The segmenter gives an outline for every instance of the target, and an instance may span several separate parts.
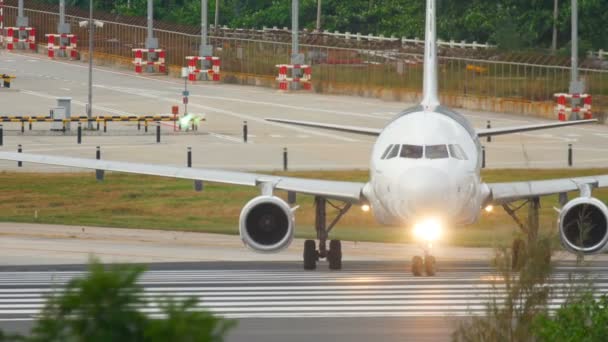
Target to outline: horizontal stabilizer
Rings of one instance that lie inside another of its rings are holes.
[[[577,121],[561,122],[545,124],[541,124],[521,126],[501,128],[486,129],[478,130],[477,131],[478,136],[481,137],[493,136],[511,134],[532,131],[555,128],[578,125],[593,123],[597,123],[599,121],[595,119],[589,120],[581,120]]]
[[[265,118],[266,121],[285,124],[323,129],[342,132],[358,134],[372,136],[379,136],[383,129],[367,128],[352,126],[347,126],[331,124],[327,124],[314,122],[303,121],[293,120],[289,120],[270,118]]]

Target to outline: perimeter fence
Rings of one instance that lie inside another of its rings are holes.
[[[553,101],[554,93],[567,92],[570,79],[570,68],[564,65],[545,65],[546,58],[541,56],[518,62],[508,62],[500,60],[448,56],[443,52],[439,62],[440,91],[446,95],[487,97],[526,101]],[[313,83],[319,92],[325,87],[337,87],[357,89],[391,89],[416,93],[420,91],[422,82],[422,55],[418,52],[404,52],[400,49],[370,47],[342,48],[305,44],[301,44],[301,51],[305,56],[305,63],[313,66]],[[222,73],[249,75],[272,80],[277,74],[276,64],[289,63],[292,45],[288,42],[220,36],[211,36],[210,41],[214,48],[214,55],[222,58]],[[133,59],[132,48],[144,48],[147,31],[140,18],[133,19],[135,23],[115,22],[111,18],[124,18],[102,13],[95,18],[104,21],[104,27],[95,31],[94,43],[96,52]],[[154,35],[158,38],[160,47],[166,49],[167,65],[186,66],[186,56],[197,55],[201,37],[191,28],[176,24],[174,29],[186,32],[171,31],[171,24],[155,24]],[[594,113],[602,117],[608,113],[608,70],[600,68],[581,68],[580,74],[593,98]],[[25,8],[25,15],[29,17],[30,25],[37,29],[37,41],[45,41],[45,33],[56,33],[59,15],[48,10]],[[82,14],[76,15],[77,10],[70,10],[66,15],[66,20],[79,39],[79,46],[88,46],[88,30],[80,27],[77,23],[88,19]],[[5,26],[13,26],[17,14],[17,7],[8,5],[5,9]]]

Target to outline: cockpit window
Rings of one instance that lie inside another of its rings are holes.
[[[382,155],[381,159],[384,160],[387,156],[389,152],[390,152],[394,145],[392,143],[391,146],[390,144]]]
[[[446,145],[429,145],[431,146],[426,146],[426,158],[431,159],[444,159],[449,158],[449,155],[448,150]]]
[[[460,160],[468,160],[466,154],[460,145],[448,145],[451,157]]]
[[[402,158],[415,159],[419,159],[423,157],[423,148],[422,146],[412,145],[402,145],[400,156]]]
[[[392,149],[390,151],[386,157],[386,159],[392,159],[398,156],[399,155],[400,145],[394,145]]]

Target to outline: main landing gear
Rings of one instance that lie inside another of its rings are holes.
[[[519,227],[523,234],[527,236],[527,242],[521,238],[515,238],[512,244],[512,251],[511,262],[512,270],[516,271],[520,270],[530,252],[527,247],[533,248],[537,244],[539,225],[539,221],[540,199],[537,197],[533,197],[518,207],[513,207],[508,204],[503,204],[503,208]],[[527,205],[528,207],[528,216],[526,225],[519,219],[516,212]],[[563,195],[560,195],[560,201],[563,201]],[[545,256],[550,260],[551,255]]]
[[[330,270],[338,270],[342,269],[342,249],[340,240],[331,240],[327,249],[327,241],[329,234],[338,222],[350,209],[353,204],[347,203],[342,207],[336,206],[322,197],[315,197],[315,213],[316,211],[315,228],[319,243],[317,248],[315,240],[306,240],[304,244],[303,260],[304,258],[303,266],[305,270],[315,270],[318,260],[324,258],[328,261]],[[326,207],[328,203],[339,212],[331,223],[327,227],[326,216]]]
[[[428,276],[435,276],[436,272],[436,258],[430,254],[432,246],[430,242],[423,246],[424,253],[424,257],[419,256],[415,256],[412,258],[411,267],[412,274],[417,277],[422,276],[425,274]]]

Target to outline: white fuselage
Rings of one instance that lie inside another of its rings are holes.
[[[365,194],[378,221],[384,224],[410,224],[429,217],[437,218],[444,222],[457,225],[473,223],[479,217],[482,201],[480,171],[481,167],[480,144],[476,134],[468,121],[462,116],[446,108],[438,107],[431,111],[420,106],[398,116],[386,127],[376,141],[371,157],[370,182],[365,190]]]

